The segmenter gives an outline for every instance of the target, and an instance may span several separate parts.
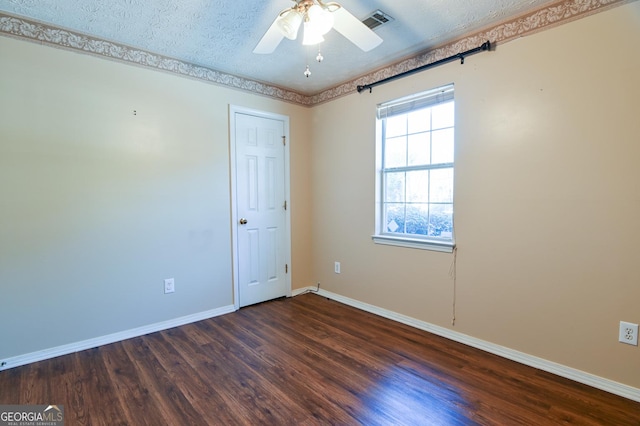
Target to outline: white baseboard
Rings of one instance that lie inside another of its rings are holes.
[[[219,308],[185,316],[116,333],[56,347],[0,360],[0,371],[72,353],[140,336],[211,318],[236,311],[234,305],[230,305]]]
[[[502,357],[532,367],[605,391],[640,403],[640,389],[607,379],[531,355],[466,335],[455,331],[365,303],[324,290],[320,289],[317,295],[334,300],[359,309],[435,334],[449,339]],[[315,289],[314,286],[297,290],[291,295],[299,295]]]

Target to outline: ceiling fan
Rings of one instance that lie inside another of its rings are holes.
[[[323,36],[333,28],[344,36],[361,49],[366,52],[378,46],[383,40],[375,33],[339,4],[335,2],[324,2],[320,0],[293,0],[296,5],[281,11],[253,51],[258,54],[270,54],[275,50],[284,37],[293,40],[297,38],[300,26],[303,26],[303,45],[314,45],[324,41]]]

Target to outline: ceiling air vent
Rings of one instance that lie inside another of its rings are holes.
[[[395,19],[380,10],[376,10],[367,17],[362,21],[366,26],[372,30],[382,25],[390,22]]]

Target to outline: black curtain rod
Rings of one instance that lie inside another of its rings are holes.
[[[488,51],[491,49],[491,45],[490,41],[487,41],[480,46],[434,62],[419,67],[378,81],[376,82],[364,85],[358,85],[357,88],[358,93],[368,89],[371,94],[372,88],[379,85],[384,84],[397,79],[406,77],[407,76],[434,67],[459,59],[463,65],[465,57],[482,51]]]

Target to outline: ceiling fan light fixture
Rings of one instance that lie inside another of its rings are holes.
[[[318,32],[316,27],[315,27],[307,20],[304,24],[304,31],[303,40],[302,44],[306,46],[319,44],[324,41],[322,34]]]
[[[282,14],[278,19],[277,25],[282,34],[287,38],[291,40],[295,40],[300,26],[303,20],[303,15],[295,10],[292,9]]]
[[[325,35],[332,29],[334,22],[334,17],[332,13],[326,8],[322,7],[317,4],[312,5],[307,12],[307,16],[306,21],[314,27],[314,31],[321,35]]]
[[[328,0],[292,0],[296,4],[280,12],[252,52],[259,54],[271,54],[285,37],[292,40],[296,39],[302,23],[304,23],[303,38],[302,44],[306,46],[317,45],[325,41],[323,36],[333,29],[345,37],[363,51],[367,52],[380,44],[382,39],[337,2]],[[325,59],[319,49],[315,60],[320,63]],[[311,72],[307,63],[307,68],[304,73],[305,77],[309,77]]]

